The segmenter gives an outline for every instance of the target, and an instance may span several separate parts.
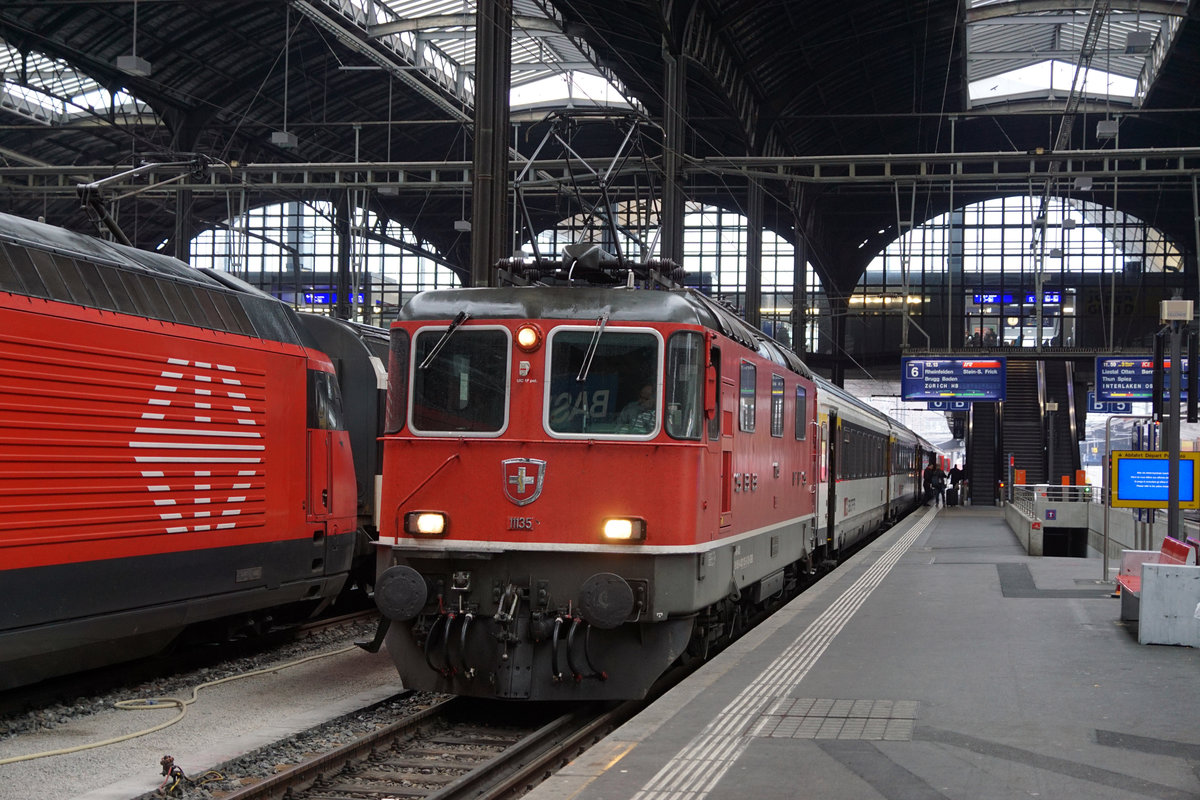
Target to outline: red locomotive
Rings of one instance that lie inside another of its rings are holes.
[[[907,429],[812,374],[797,357],[697,291],[532,286],[425,292],[411,299],[392,328],[376,602],[390,623],[385,643],[407,686],[467,695],[534,700],[641,697],[668,666],[687,654],[698,657],[736,636],[752,616],[793,593],[819,565],[919,502],[919,469],[931,446]]]
[[[192,623],[290,606],[306,613],[336,596],[348,577],[356,533],[356,479],[333,364],[318,350],[291,308],[227,276],[199,271],[173,259],[0,214],[0,426],[0,680],[0,688],[155,652]]]

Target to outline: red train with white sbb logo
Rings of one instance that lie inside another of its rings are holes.
[[[267,612],[281,618],[288,609],[304,615],[336,597],[346,582],[359,536],[354,466],[333,365],[288,306],[227,276],[195,270],[173,259],[0,214],[0,428],[0,689],[159,651],[189,625],[234,616],[243,621]],[[378,392],[371,379],[366,397]]]
[[[697,656],[736,636],[754,614],[791,594],[817,566],[916,505],[922,464],[933,448],[914,433],[815,376],[798,358],[698,292],[533,286],[425,292],[409,301],[392,329],[376,602],[389,622],[385,643],[407,686],[467,695],[538,700],[639,697],[679,657]]]

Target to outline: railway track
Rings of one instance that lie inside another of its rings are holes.
[[[614,708],[589,703],[566,712],[484,703],[464,698],[448,698],[415,714],[265,780],[222,795],[223,800],[358,800],[373,798],[456,800],[460,798],[502,798],[519,796],[586,749],[642,707],[643,703],[626,703]]]

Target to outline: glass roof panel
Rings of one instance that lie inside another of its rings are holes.
[[[141,116],[154,114],[149,107],[124,91],[113,94],[99,85],[95,80],[64,62],[33,51],[24,58],[18,49],[0,40],[0,108],[27,119],[47,125],[66,124],[80,117],[112,113],[118,116]]]
[[[1071,89],[1077,68],[1075,64],[1054,60],[1048,60],[971,82],[969,90],[972,103],[979,104],[997,99],[1013,100],[1026,98],[1065,100]],[[1078,90],[1086,97],[1102,101],[1108,99],[1128,106],[1136,95],[1137,80],[1096,69],[1086,69],[1081,76]]]
[[[627,91],[596,67],[596,57],[581,39],[569,37],[564,31],[564,25],[549,3],[539,0],[513,0],[512,62],[510,103],[515,107],[550,104],[568,100],[576,104],[617,105],[628,107],[634,101]],[[358,0],[368,9],[374,6],[375,22],[405,25],[412,46],[417,47],[425,63],[444,63],[448,73],[461,71],[474,77],[476,0]],[[597,80],[607,85],[599,88]]]
[[[1072,92],[1090,99],[1137,107],[1154,80],[1159,66],[1173,40],[1189,4],[1184,0],[1111,0],[1105,3],[1082,2],[1074,3],[1057,0],[968,0],[966,31],[966,57],[970,107],[999,103],[1065,101]],[[1078,85],[1073,85],[1078,66]]]

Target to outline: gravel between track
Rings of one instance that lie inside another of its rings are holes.
[[[356,648],[338,652],[373,634],[373,625],[338,628],[276,651],[132,687],[120,695],[82,698],[73,703],[0,720],[0,759],[80,746],[153,727],[178,716],[178,709],[127,711],[114,708],[115,701],[167,697],[189,700],[196,685],[270,667],[272,671],[202,689],[180,722],[144,736],[98,748],[0,765],[0,800],[128,800],[155,792],[161,783],[159,760],[169,753],[188,776],[221,767],[231,780],[272,774],[278,767],[398,718],[404,709],[385,706],[369,714],[352,713],[401,691],[403,686],[386,652],[371,654]],[[189,790],[187,798],[212,797],[204,787]],[[331,654],[293,667],[283,665],[316,654]],[[339,717],[337,725],[317,727]],[[313,734],[296,738],[313,728]]]

